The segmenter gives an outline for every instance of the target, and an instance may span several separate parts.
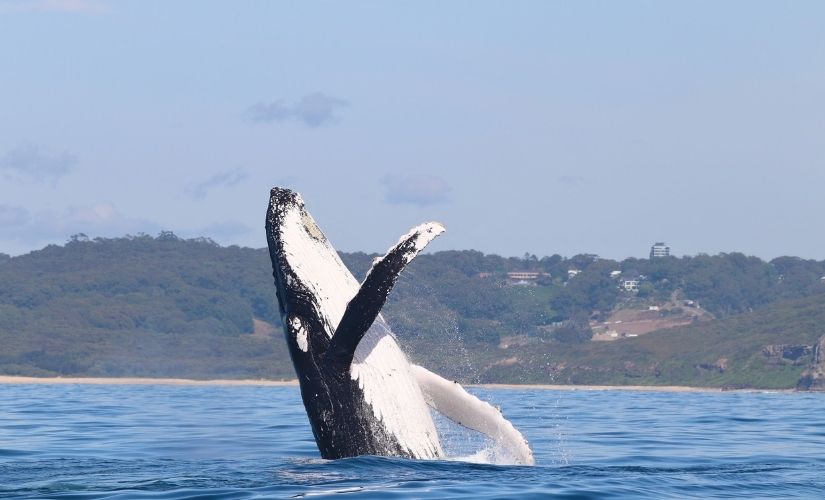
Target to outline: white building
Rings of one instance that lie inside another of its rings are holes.
[[[620,285],[623,290],[628,291],[638,291],[639,289],[639,280],[623,280]]]
[[[551,276],[549,273],[528,271],[517,271],[515,272],[508,272],[507,277],[510,284],[515,285],[535,285],[540,278],[548,278]]]
[[[650,258],[666,257],[670,255],[670,248],[663,242],[657,242],[651,247],[650,254]]]

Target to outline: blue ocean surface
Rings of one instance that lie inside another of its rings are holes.
[[[441,422],[446,447],[455,458],[437,461],[366,457],[329,461],[320,459],[296,387],[119,385],[10,385],[0,385],[0,498],[200,498],[546,498],[723,498],[825,498],[825,394],[769,393],[694,393],[472,389],[476,394],[498,405],[529,440],[536,455],[537,466],[494,465],[484,452],[485,440]]]

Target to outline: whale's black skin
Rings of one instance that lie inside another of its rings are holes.
[[[403,241],[388,255],[374,266],[358,293],[350,302],[337,328],[330,325],[318,314],[320,308],[316,298],[300,280],[287,259],[282,239],[282,226],[287,209],[303,208],[300,198],[295,192],[286,189],[272,188],[266,220],[267,239],[280,311],[284,326],[289,350],[299,382],[302,397],[318,447],[323,458],[334,459],[368,454],[375,455],[412,457],[409,453],[373,414],[357,382],[350,377],[350,367],[356,347],[377,316],[399,274],[408,260],[403,257],[415,244],[414,240]],[[299,327],[306,332],[306,351],[298,345]]]

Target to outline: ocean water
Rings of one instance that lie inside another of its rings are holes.
[[[473,390],[498,406],[530,440],[538,463],[533,467],[498,465],[487,441],[441,422],[451,460],[427,461],[373,457],[328,461],[320,459],[296,387],[85,385],[0,385],[0,498],[317,498],[710,498],[825,498],[825,394],[753,393],[676,393],[619,391]]]

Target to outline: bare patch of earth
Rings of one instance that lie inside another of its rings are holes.
[[[685,306],[680,302],[670,302],[656,306],[650,306],[646,309],[622,309],[615,311],[603,322],[592,322],[590,326],[593,331],[593,341],[612,341],[640,336],[657,330],[689,325],[696,322],[712,320],[713,316],[706,311],[696,306],[690,307]]]

